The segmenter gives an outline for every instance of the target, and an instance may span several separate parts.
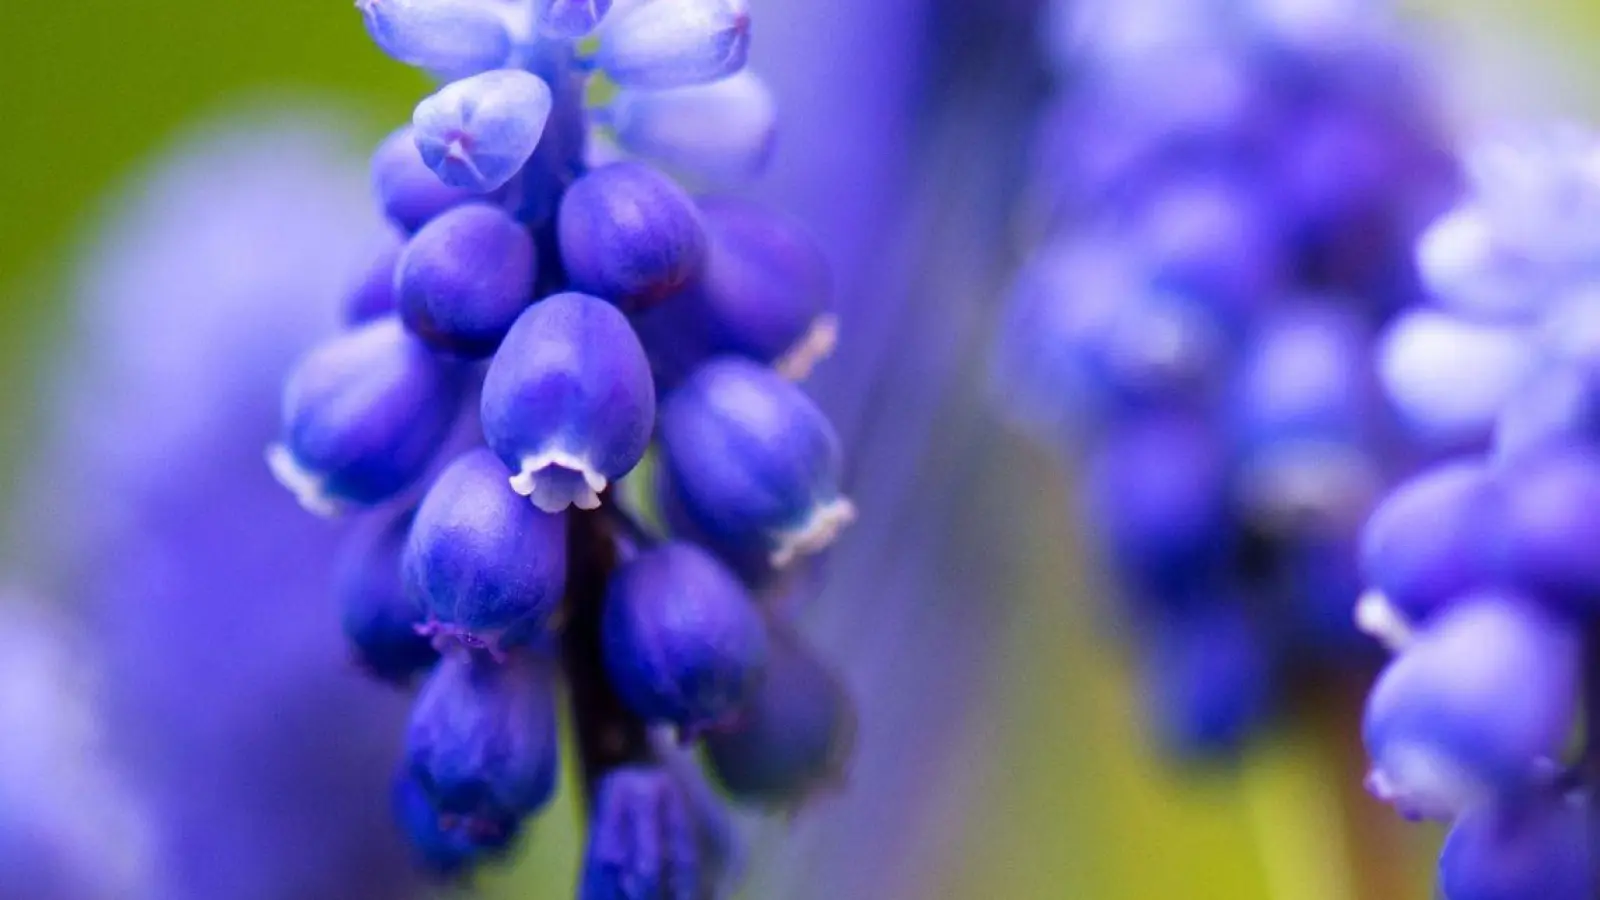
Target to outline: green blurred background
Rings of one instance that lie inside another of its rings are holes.
[[[1357,797],[1358,753],[1310,734],[1288,735],[1258,754],[1249,773],[1172,773],[1146,752],[1120,659],[1097,640],[1081,609],[1061,596],[1082,590],[1082,567],[1057,551],[1072,542],[1063,513],[1046,511],[1035,530],[1024,615],[1015,616],[993,694],[1004,699],[985,719],[986,760],[954,854],[925,862],[940,897],[1230,898],[1234,900],[1369,900],[1379,881],[1426,898],[1427,833],[1395,830],[1383,811]],[[187,123],[242,101],[307,90],[338,93],[374,139],[404,117],[427,85],[422,76],[385,60],[367,41],[347,0],[275,0],[271,3],[155,0],[0,1],[0,297],[0,377],[14,389],[0,393],[0,450],[15,451],[27,423],[28,379],[48,345],[64,260],[117,180]],[[1434,20],[1466,105],[1511,115],[1600,109],[1600,81],[1585,52],[1600,27],[1600,7],[1591,0],[1437,0],[1411,4]],[[571,828],[547,824],[525,863],[488,886],[501,897],[563,896],[578,847]],[[1490,60],[1510,63],[1533,86],[1546,82],[1560,90],[1519,91]],[[1032,476],[1051,481],[1049,461],[1038,459]]]

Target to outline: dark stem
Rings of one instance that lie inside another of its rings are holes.
[[[611,524],[602,512],[572,509],[569,513],[569,568],[565,607],[567,616],[562,641],[563,662],[587,801],[592,803],[599,780],[618,767],[651,759],[651,748],[645,723],[632,714],[612,689],[602,661],[601,638],[602,611],[607,584],[618,560]]]

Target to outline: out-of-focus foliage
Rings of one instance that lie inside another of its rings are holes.
[[[222,3],[199,0],[163,0],[159,3],[123,3],[112,0],[80,0],[72,3],[0,3],[0,113],[10,137],[0,180],[0,273],[13,274],[59,243],[70,224],[128,163],[151,151],[171,130],[200,111],[238,100],[240,92],[332,87],[372,99],[373,126],[402,114],[425,84],[421,74],[382,63],[348,3],[335,0],[276,0],[272,3]]]

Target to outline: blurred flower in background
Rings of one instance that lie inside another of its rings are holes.
[[[1143,655],[1152,728],[1166,750],[1181,759],[1236,759],[1273,712],[1317,714],[1317,705],[1294,709],[1293,694],[1323,690],[1370,664],[1370,647],[1355,631],[1350,610],[1357,583],[1355,537],[1380,489],[1417,454],[1395,427],[1371,370],[1375,335],[1394,312],[1416,302],[1410,247],[1421,228],[1445,204],[1455,174],[1425,73],[1383,4],[1170,4],[1069,4],[1079,23],[1056,51],[1065,88],[1045,126],[1033,196],[1050,231],[1013,289],[997,352],[997,393],[1017,418],[1059,451],[1085,455],[1083,522],[1112,576],[1108,586]],[[1154,86],[1174,81],[1202,85],[1194,92],[1162,92]]]
[[[333,324],[327,298],[341,291],[381,232],[366,208],[364,167],[329,111],[260,111],[223,120],[190,135],[126,189],[88,250],[74,291],[78,316],[42,393],[40,437],[12,515],[11,575],[57,599],[53,616],[72,623],[66,636],[42,628],[32,639],[74,658],[62,701],[35,703],[36,711],[81,718],[73,752],[89,755],[115,789],[106,791],[109,811],[136,821],[134,839],[85,833],[57,835],[79,876],[92,880],[130,854],[141,856],[140,879],[98,895],[120,897],[395,896],[414,880],[385,821],[384,770],[400,708],[356,677],[339,642],[326,628],[333,528],[304,520],[259,464],[260,448],[272,433],[278,381],[303,341]],[[46,810],[98,818],[95,801],[32,800]]]
[[[0,726],[6,734],[0,771],[0,872],[6,873],[0,896],[69,900],[147,896],[155,868],[149,822],[111,754],[99,707],[98,674],[82,664],[94,653],[60,611],[15,588],[7,588],[0,604],[6,624],[0,635]]]

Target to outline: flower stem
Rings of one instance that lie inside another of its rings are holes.
[[[611,686],[601,658],[602,613],[607,584],[617,564],[615,542],[603,510],[583,511],[574,509],[569,512],[569,568],[562,652],[587,804],[593,800],[599,780],[616,768],[651,758],[651,747],[645,723],[630,712]]]

